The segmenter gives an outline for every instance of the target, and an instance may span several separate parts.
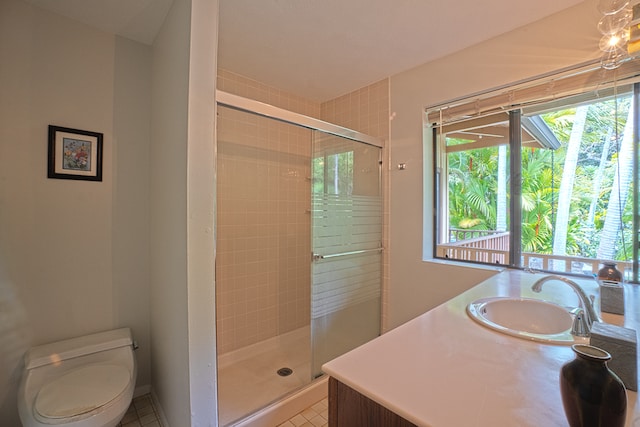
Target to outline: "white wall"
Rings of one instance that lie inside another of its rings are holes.
[[[117,325],[134,325],[134,338],[139,346],[136,355],[138,363],[138,385],[149,386],[150,380],[149,272],[149,164],[151,83],[151,47],[117,36],[115,41],[113,133],[113,191],[112,195],[113,221],[112,234],[114,315]]]
[[[216,106],[215,102],[218,32],[218,0],[192,0],[191,14],[190,71],[189,75],[188,162],[188,280],[190,388],[191,394],[190,408],[191,412],[191,426],[217,426],[217,384],[215,289],[215,186]]]
[[[217,1],[197,0],[176,0],[173,5],[153,45],[152,72],[152,141],[150,154],[151,286],[152,386],[170,426],[216,425],[215,351],[214,251],[213,214],[214,200],[215,92],[217,24]]]
[[[391,123],[391,281],[389,293],[389,321],[392,328],[425,311],[436,306],[492,274],[491,270],[452,266],[445,263],[423,262],[422,232],[423,228],[423,188],[428,188],[425,205],[427,241],[432,242],[432,173],[431,146],[424,151],[427,160],[423,163],[423,139],[422,116],[424,107],[597,58],[599,34],[595,28],[599,18],[595,1],[587,0],[579,5],[547,18],[441,59],[423,65],[391,77],[391,113],[394,117]],[[395,166],[400,163],[407,163],[407,170],[398,170]]]
[[[0,338],[0,352],[19,341],[22,352],[29,346],[123,326],[131,326],[140,345],[138,385],[149,384],[148,266],[148,242],[143,219],[147,214],[144,190],[148,168],[144,159],[149,142],[148,117],[144,111],[150,93],[145,87],[150,63],[149,48],[113,36],[17,0],[2,0],[0,4],[0,185],[0,266],[4,266],[6,278],[2,285],[2,303],[11,295],[12,307],[22,307],[20,329],[10,336],[6,330]],[[104,133],[103,182],[47,179],[47,128],[50,124]],[[2,368],[13,372],[8,382],[0,385],[11,391],[0,395],[0,419],[10,425],[18,425],[15,407],[15,388],[20,375],[21,359],[14,357],[2,361]],[[144,157],[142,161],[134,162],[126,156],[127,152]],[[144,228],[129,242],[128,232],[140,227]]]

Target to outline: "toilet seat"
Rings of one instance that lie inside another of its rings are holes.
[[[89,416],[97,409],[107,404],[124,392],[130,381],[130,373],[125,367],[116,365],[105,365],[97,364],[77,368],[54,380],[44,385],[38,393],[34,405],[34,414],[38,421],[49,424],[59,424],[72,417],[76,420],[80,420]]]

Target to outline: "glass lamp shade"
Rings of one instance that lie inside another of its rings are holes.
[[[612,70],[618,68],[621,64],[628,56],[627,51],[622,48],[617,48],[604,52],[601,58],[601,65],[603,69]]]
[[[621,32],[626,29],[629,25],[631,21],[631,12],[627,7],[617,13],[608,15],[604,15],[600,20],[597,25],[598,30],[605,36],[612,35]]]
[[[623,9],[628,6],[630,0],[599,0],[597,8],[598,8],[599,12],[605,15],[615,14]]]

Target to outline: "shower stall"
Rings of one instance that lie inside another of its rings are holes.
[[[306,116],[227,93],[218,91],[216,261],[216,275],[219,425],[232,425],[319,380],[323,363],[380,335],[381,318],[382,247],[383,215],[381,180],[382,140]]]

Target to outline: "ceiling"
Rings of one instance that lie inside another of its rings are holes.
[[[218,66],[283,90],[317,101],[326,101],[416,66],[447,55],[563,10],[585,0],[458,0],[454,2],[427,0],[220,0]],[[24,0],[30,3],[104,30],[147,44],[151,44],[174,0]]]

